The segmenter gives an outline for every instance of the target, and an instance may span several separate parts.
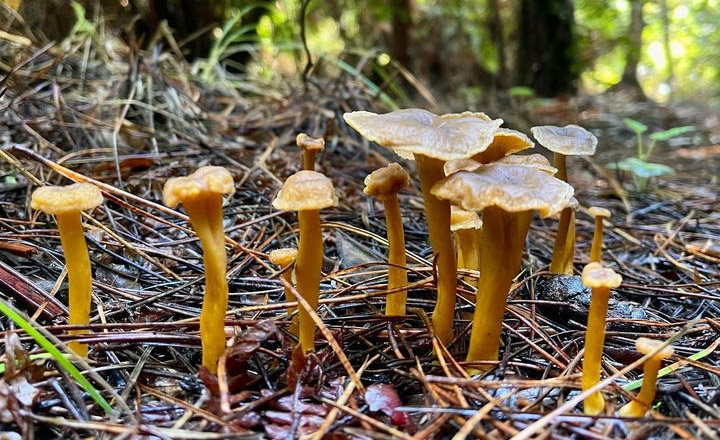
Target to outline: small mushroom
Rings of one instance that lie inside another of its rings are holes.
[[[531,131],[536,140],[543,146],[554,153],[555,166],[558,170],[557,177],[562,180],[568,182],[568,175],[566,165],[566,156],[571,155],[594,155],[598,139],[591,133],[583,128],[576,125],[569,125],[562,127],[548,125],[544,126],[533,127]],[[554,274],[572,274],[575,238],[574,227],[574,214],[572,210],[568,209],[561,213],[552,259],[550,266],[550,272]],[[573,224],[572,230],[569,226]]]
[[[271,263],[279,266],[282,272],[282,276],[289,284],[293,284],[292,270],[290,267],[296,260],[297,254],[297,250],[293,248],[282,248],[271,251],[268,257]],[[286,302],[292,302],[296,301],[295,297],[290,288],[284,288]],[[294,323],[290,327],[291,333],[296,334],[297,332],[297,327]],[[288,307],[287,311],[288,315],[292,314],[296,308],[294,307]]]
[[[610,268],[605,268],[599,263],[589,263],[582,271],[582,284],[592,289],[591,300],[587,324],[582,372],[582,391],[586,390],[599,383],[601,372],[601,363],[605,334],[605,329],[609,300],[611,289],[617,288],[622,283],[622,277]],[[584,413],[590,415],[596,415],[602,412],[604,408],[604,399],[600,393],[596,392],[588,397],[584,403]]]
[[[478,271],[480,266],[480,253],[482,245],[482,222],[476,212],[472,211],[466,211],[456,206],[451,206],[451,230],[453,231],[458,251],[457,260],[458,268]]]
[[[82,227],[82,211],[90,210],[102,204],[103,200],[101,191],[93,185],[88,183],[77,183],[66,186],[47,186],[38,188],[32,193],[31,202],[32,208],[55,216],[65,257],[68,274],[69,325],[89,325],[89,319],[91,302],[92,278],[90,258]],[[79,356],[86,357],[88,352],[88,346],[72,340],[68,347]],[[81,334],[84,330],[72,330],[69,334]]]
[[[497,360],[505,304],[513,278],[519,273],[523,250],[533,211],[537,211],[543,218],[558,212],[567,205],[573,193],[571,186],[547,173],[528,166],[491,163],[483,166],[474,172],[462,171],[452,174],[433,186],[432,193],[440,199],[449,201],[468,211],[482,211],[483,223],[483,239],[480,262],[480,274],[467,361],[488,361]]]
[[[218,361],[226,346],[225,335],[225,317],[228,305],[227,257],[225,249],[225,237],[223,225],[222,199],[224,195],[232,195],[235,190],[232,176],[227,169],[217,166],[204,166],[187,176],[168,179],[163,189],[163,199],[165,204],[172,208],[182,204],[189,217],[190,224],[200,240],[203,252],[203,262],[205,270],[205,291],[200,318],[200,332],[202,347],[202,365],[214,374],[217,370]]]
[[[644,363],[643,370],[643,379],[641,389],[636,398],[620,408],[618,412],[621,417],[643,417],[654,401],[656,390],[656,384],[659,370],[663,360],[669,358],[674,354],[674,350],[672,346],[667,346],[661,349],[664,342],[642,337],[637,339],[636,344],[636,349],[644,355],[655,353]]]
[[[405,241],[402,217],[398,201],[397,192],[410,185],[410,178],[406,171],[397,163],[392,163],[387,166],[374,171],[366,177],[364,192],[369,195],[378,199],[384,203],[389,247],[388,290],[393,291],[407,286],[408,280],[406,269]],[[402,290],[388,295],[386,306],[386,315],[391,316],[398,315],[403,317],[406,313],[406,306],[407,290]]]
[[[359,111],[344,114],[345,121],[367,139],[392,149],[403,158],[415,159],[423,198],[429,236],[437,264],[437,302],[432,318],[434,330],[440,341],[446,344],[452,341],[457,284],[457,270],[454,246],[450,229],[450,204],[433,196],[431,189],[434,184],[444,178],[443,164],[448,160],[469,158],[486,150],[493,140],[493,136],[502,123],[502,119],[492,120],[483,113],[466,112],[459,114],[447,114],[439,116],[423,109],[405,109],[382,114]]]
[[[313,171],[315,171],[316,155],[324,150],[325,143],[323,138],[313,138],[304,133],[299,133],[296,138],[296,144],[303,152],[303,169]]]
[[[299,226],[299,242],[295,268],[298,293],[317,311],[319,301],[319,286],[322,275],[323,251],[322,233],[319,210],[337,205],[338,201],[332,182],[323,174],[308,170],[302,170],[292,175],[287,179],[273,202],[273,207],[283,211],[297,211]],[[299,337],[302,350],[305,352],[314,350],[315,323],[305,309],[300,306],[299,311]]]
[[[588,210],[589,214],[594,217],[595,222],[593,238],[590,255],[590,262],[601,262],[602,258],[604,231],[604,219],[609,219],[611,216],[611,212],[607,209],[599,207],[590,207]]]

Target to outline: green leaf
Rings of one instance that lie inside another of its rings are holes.
[[[670,167],[662,164],[647,162],[634,157],[631,157],[615,163],[609,164],[609,168],[632,172],[635,175],[642,178],[647,178],[669,174],[673,174],[674,170]]]
[[[629,128],[637,134],[639,135],[647,131],[648,127],[644,124],[636,120],[629,118],[625,118],[623,121]]]
[[[524,86],[517,86],[509,88],[509,95],[512,97],[531,97],[535,96],[535,92],[532,88]]]
[[[651,140],[660,141],[665,141],[669,139],[691,131],[695,130],[695,126],[682,126],[680,127],[676,127],[666,130],[658,132],[653,133],[649,136]]]

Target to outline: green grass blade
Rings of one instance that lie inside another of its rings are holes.
[[[29,335],[44,349],[50,354],[57,364],[61,367],[89,394],[91,398],[109,414],[114,413],[113,409],[100,393],[80,372],[65,356],[61,351],[57,348],[29,322],[24,318],[11,306],[4,301],[0,299],[0,311],[21,328]]]

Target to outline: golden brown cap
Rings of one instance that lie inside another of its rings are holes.
[[[597,207],[593,206],[588,209],[588,213],[592,216],[594,217],[611,218],[611,212],[607,209],[601,207]]]
[[[439,116],[425,110],[413,108],[393,111],[385,114],[378,114],[362,111],[358,111],[344,114],[344,120],[364,137],[383,146],[390,147],[399,155],[405,158],[417,154],[441,160],[450,160],[470,157],[487,149],[493,139],[494,134],[502,123],[502,119],[492,120],[483,113],[466,112],[459,114],[447,114]]]
[[[46,186],[37,188],[33,193],[31,197],[31,207],[47,214],[61,214],[92,209],[103,203],[103,197],[101,191],[95,186],[89,183],[76,183],[66,186]]]
[[[605,287],[608,288],[617,288],[622,282],[622,277],[612,269],[603,267],[599,262],[592,262],[585,266],[582,272],[582,282],[586,287],[593,288]]]
[[[172,208],[189,200],[208,197],[210,195],[216,195],[233,194],[235,191],[233,177],[227,169],[219,166],[204,166],[187,176],[172,178],[165,183],[163,190],[163,199],[165,204]]]
[[[530,128],[532,133],[539,143],[550,151],[566,155],[594,155],[597,144],[597,138],[591,133],[582,127],[575,125],[569,125],[562,127],[547,125]]]
[[[318,153],[324,151],[325,142],[323,138],[313,138],[308,135],[304,133],[299,133],[296,138],[296,145],[304,151],[310,151]]]
[[[531,154],[529,155],[510,155],[499,159],[494,163],[498,163],[512,165],[520,165],[532,167],[546,172],[552,175],[556,174],[558,170],[550,164],[547,158],[540,154]]]
[[[518,131],[501,127],[497,129],[490,145],[485,151],[472,157],[482,163],[487,163],[495,161],[503,157],[534,147],[534,144],[528,136]]]
[[[273,264],[278,265],[283,268],[291,264],[296,260],[297,254],[297,249],[293,248],[279,248],[281,249],[276,249],[270,252],[269,257],[269,261]]]
[[[654,340],[649,338],[641,337],[636,340],[636,348],[640,353],[644,354],[648,354],[656,351],[665,343],[662,341]],[[655,354],[653,357],[659,359],[663,359],[671,357],[674,353],[674,348],[671,346],[666,346]]]
[[[364,183],[365,184],[364,193],[382,200],[389,196],[397,194],[400,190],[409,186],[410,182],[410,178],[407,172],[397,163],[392,163],[387,166],[374,171],[365,178]]]
[[[528,166],[491,163],[483,166],[474,172],[462,171],[452,174],[434,185],[431,191],[436,197],[449,201],[468,211],[480,211],[489,206],[496,206],[508,212],[516,212],[537,210],[540,216],[545,217],[558,212],[566,207],[574,192],[571,186],[547,173]]]
[[[337,205],[338,201],[332,182],[324,175],[318,172],[307,170],[302,170],[287,178],[287,179],[272,204],[274,208],[285,211],[319,210],[325,208]]]
[[[451,231],[454,231],[468,229],[482,229],[483,222],[475,211],[467,211],[453,205],[451,208]]]
[[[476,160],[467,158],[469,159],[458,159],[446,161],[444,165],[444,174],[448,176],[459,171],[474,171],[481,167],[483,164]]]

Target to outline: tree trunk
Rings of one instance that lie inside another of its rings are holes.
[[[553,96],[564,93],[573,93],[577,90],[578,68],[577,64],[578,58],[573,36],[574,20],[574,8],[572,0],[533,0],[535,1],[520,1],[519,47],[517,57],[518,84],[531,87],[539,96]]]
[[[666,65],[666,82],[669,89],[668,98],[668,102],[671,102],[673,98],[674,84],[674,73],[672,56],[670,42],[670,23],[671,11],[669,9],[667,0],[659,0],[661,12],[661,17],[663,28],[663,46]]]
[[[630,26],[628,32],[628,52],[625,66],[621,82],[625,86],[629,86],[635,88],[640,91],[642,90],[637,78],[637,70],[642,50],[642,34],[645,23],[643,17],[643,0],[631,0],[631,15]]]
[[[505,52],[504,30],[500,10],[500,4],[499,0],[489,0],[489,4],[488,4],[490,12],[487,24],[488,30],[490,37],[494,43],[498,64],[498,69],[495,74],[496,84],[502,87],[507,86],[507,66]]]
[[[412,0],[396,0],[391,2],[392,14],[392,40],[390,49],[391,55],[396,61],[412,72],[411,59],[409,51],[411,44],[412,12]]]

